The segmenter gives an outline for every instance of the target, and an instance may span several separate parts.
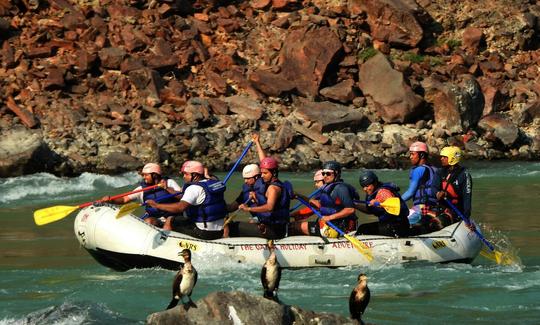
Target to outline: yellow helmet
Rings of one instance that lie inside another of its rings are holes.
[[[443,148],[440,153],[440,156],[443,156],[448,158],[448,164],[452,166],[457,164],[461,161],[462,153],[460,148],[456,146],[449,146]]]

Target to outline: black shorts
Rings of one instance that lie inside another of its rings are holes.
[[[229,237],[260,237],[268,239],[278,239],[286,237],[287,233],[287,223],[277,224],[248,223],[246,222],[233,222],[229,224]]]
[[[172,229],[174,230],[193,237],[206,240],[211,240],[218,239],[223,237],[223,230],[215,231],[204,230],[199,228],[192,222],[183,218],[174,218],[172,222]]]

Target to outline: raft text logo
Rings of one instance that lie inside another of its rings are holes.
[[[432,245],[435,249],[439,249],[444,248],[446,247],[446,243],[443,241],[434,241],[433,240]]]
[[[196,251],[198,250],[198,246],[196,244],[186,241],[179,241],[178,246],[183,249],[188,249],[192,251]],[[178,255],[180,256],[180,252]]]

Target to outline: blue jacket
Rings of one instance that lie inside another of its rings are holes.
[[[196,205],[188,207],[185,212],[191,221],[196,222],[206,222],[213,221],[225,218],[227,211],[227,206],[224,198],[225,186],[221,181],[215,180],[208,180],[203,182],[186,183],[183,187],[183,193],[189,186],[196,185],[200,186],[204,189],[206,197],[204,201],[201,205]]]
[[[180,201],[175,197],[170,197],[166,199],[160,199],[166,196],[170,196],[170,194],[167,190],[160,187],[159,187],[143,192],[143,201],[145,202],[148,200],[153,200],[160,203],[174,203]],[[146,217],[152,217],[159,218],[161,217],[177,215],[177,214],[161,210],[145,205]],[[150,186],[150,185],[143,181],[139,184],[143,188]]]
[[[401,197],[406,201],[412,198],[414,205],[425,204],[429,206],[435,206],[439,203],[435,194],[440,190],[441,182],[440,177],[436,169],[432,166],[423,164],[412,168],[409,174],[410,185],[407,191]]]
[[[352,200],[359,200],[359,196],[358,193],[354,187],[342,181],[332,182],[333,183],[322,185],[320,193],[319,198],[321,206],[320,211],[323,216],[331,215],[344,209],[346,207],[342,204],[338,204],[332,199],[331,195],[334,189],[338,186],[346,186],[350,196]],[[355,214],[354,213],[342,219],[348,218],[356,220]]]
[[[254,191],[258,202],[248,202],[248,206],[253,207],[263,205],[267,203],[266,192],[268,186],[273,185],[277,186],[281,188],[281,196],[274,207],[274,210],[270,212],[261,212],[257,213],[253,212],[251,214],[256,217],[260,223],[269,224],[278,224],[287,223],[289,220],[289,213],[290,203],[293,191],[291,183],[287,181],[283,182],[279,181],[265,184],[260,177],[252,188],[245,186],[243,188],[243,194],[246,201],[249,197],[249,192]]]

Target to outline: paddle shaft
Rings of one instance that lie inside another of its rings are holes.
[[[320,192],[321,189],[320,188],[316,189],[316,190],[309,194],[308,198],[310,198],[310,199],[314,196],[319,192]],[[303,203],[299,203],[294,206],[294,207],[289,210],[289,212],[291,212],[295,210],[301,206],[302,204]]]
[[[466,216],[456,207],[447,199],[445,199],[446,204],[467,224],[469,227],[472,223],[472,221]],[[495,249],[493,245],[486,239],[485,238],[476,227],[474,227],[474,231],[476,234],[482,241],[491,251],[495,251]]]
[[[358,200],[354,200],[353,203],[366,204],[370,203],[368,202],[370,201]],[[376,201],[375,200],[375,204],[373,204],[377,207],[380,207],[381,205],[381,203]]]
[[[316,215],[318,219],[323,219],[323,217],[320,213],[320,212],[313,208],[308,202],[303,199],[299,197],[297,197],[298,202],[299,201],[307,207]],[[338,232],[341,236],[345,236],[345,233],[340,229],[329,221],[324,221],[326,224]]]
[[[128,195],[134,194],[145,191],[153,189],[157,187],[159,187],[159,185],[154,185],[146,187],[140,189],[120,194],[110,197],[109,200],[100,200],[84,203],[78,206],[78,208],[83,208],[91,205],[95,203],[100,203],[105,202],[119,198],[124,197]]]
[[[236,168],[245,156],[251,147],[253,143],[251,140],[247,145],[246,147],[239,158],[235,163],[229,172],[226,176],[223,181],[223,184],[226,184],[228,180],[232,175]]]

